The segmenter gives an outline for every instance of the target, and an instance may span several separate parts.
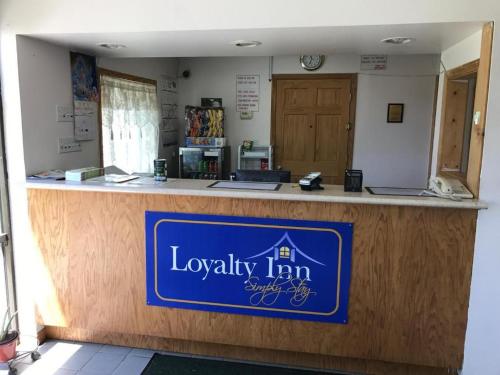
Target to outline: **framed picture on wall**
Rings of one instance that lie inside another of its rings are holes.
[[[403,123],[404,105],[403,103],[390,103],[388,104],[387,115],[387,122],[390,123]]]

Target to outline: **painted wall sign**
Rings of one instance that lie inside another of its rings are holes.
[[[260,75],[236,75],[236,92],[237,112],[259,112],[260,81]]]
[[[352,223],[346,223],[189,214],[154,212],[146,211],[147,305],[231,313],[347,324],[348,295],[350,279],[352,232]]]

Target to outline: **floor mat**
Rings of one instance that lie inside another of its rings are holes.
[[[142,375],[200,375],[253,375],[257,374],[262,375],[303,375],[326,374],[332,374],[331,372],[327,372],[293,369],[273,366],[242,363],[205,359],[177,356],[167,355],[163,355],[156,353],[143,371]]]

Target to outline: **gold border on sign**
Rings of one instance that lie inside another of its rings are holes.
[[[328,228],[302,227],[290,226],[255,224],[224,222],[201,221],[193,220],[165,219],[159,219],[154,226],[154,261],[155,293],[159,299],[169,302],[187,303],[192,304],[212,306],[227,307],[242,309],[273,311],[309,315],[326,316],[330,316],[335,314],[339,308],[340,298],[340,280],[341,270],[342,248],[342,237],[338,231]],[[339,243],[338,254],[338,259],[336,305],[334,310],[325,313],[319,312],[263,307],[240,305],[191,300],[176,299],[163,297],[158,291],[157,246],[157,234],[158,226],[165,222],[214,225],[221,225],[241,227],[273,228],[280,229],[319,231],[334,233],[338,238]]]

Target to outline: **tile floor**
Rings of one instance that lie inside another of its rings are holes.
[[[117,346],[75,342],[61,341],[47,341],[38,349],[42,356],[38,361],[33,362],[29,356],[17,362],[15,366],[18,370],[18,375],[130,375],[140,375],[145,366],[147,365],[155,351]],[[8,370],[4,368],[0,370],[0,375],[8,375]]]
[[[162,354],[200,358],[206,358],[214,360],[224,361],[225,359],[219,358],[151,350],[101,344],[54,340],[49,340],[39,347],[41,358],[34,363],[29,356],[15,362],[14,366],[17,370],[19,375],[140,375],[155,352]],[[0,375],[8,375],[8,368],[6,364],[0,363]],[[248,361],[235,361],[244,363],[261,364],[256,362]],[[341,373],[331,369],[332,373],[338,374]],[[282,366],[286,368],[295,368],[291,366]],[[328,369],[323,371],[330,372]]]

